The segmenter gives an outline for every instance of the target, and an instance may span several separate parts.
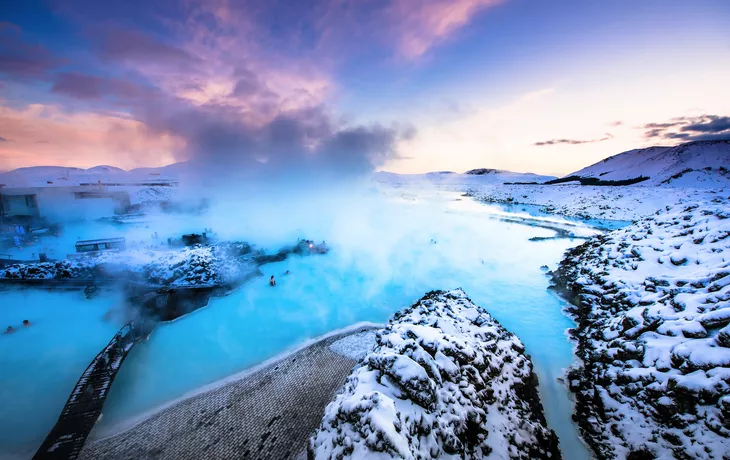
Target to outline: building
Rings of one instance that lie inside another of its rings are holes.
[[[49,186],[47,187],[22,187],[0,188],[0,224],[16,224],[25,223],[30,224],[41,220],[56,222],[82,219],[106,217],[126,212],[130,205],[130,197],[127,191],[111,191],[89,186]]]

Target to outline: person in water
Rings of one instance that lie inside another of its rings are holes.
[[[25,320],[23,320],[23,326],[25,327],[29,327],[31,324],[27,319]]]
[[[276,282],[273,275],[272,275],[270,279],[269,283],[272,287],[275,286],[276,286]]]
[[[14,332],[15,332],[15,330],[12,326],[8,326],[4,334],[10,334]]]
[[[290,273],[290,271],[289,270],[285,270],[287,271],[283,274],[285,275],[289,275]]]

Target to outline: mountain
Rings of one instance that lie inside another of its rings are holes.
[[[500,184],[518,182],[535,182],[540,183],[555,179],[555,176],[546,176],[529,173],[520,173],[493,169],[482,168],[470,170],[462,174],[450,171],[441,171],[422,174],[400,174],[382,171],[374,173],[374,177],[378,182],[395,183],[414,183],[423,182],[445,184]]]
[[[632,150],[615,155],[566,176],[558,181],[586,179],[605,181],[636,181],[644,185],[663,185],[709,187],[730,185],[730,140],[722,141],[701,141],[691,142],[672,147],[654,147]]]

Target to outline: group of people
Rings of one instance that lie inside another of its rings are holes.
[[[275,287],[276,285],[276,281],[274,275],[271,275],[269,282],[270,286]],[[286,271],[284,274],[285,276],[290,274],[290,272],[291,271],[287,270]]]
[[[5,334],[9,334],[14,333],[17,329],[12,326],[8,326],[4,333]],[[23,327],[29,327],[31,324],[27,319],[25,320],[23,320],[22,325],[23,323]]]

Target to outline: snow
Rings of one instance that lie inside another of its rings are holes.
[[[636,178],[641,176],[650,178],[641,185],[662,185],[704,187],[721,187],[730,185],[730,171],[726,168],[730,167],[730,141],[696,141],[673,147],[653,147],[633,150],[615,155],[566,176],[590,177],[605,180],[616,181]]]
[[[329,348],[334,352],[358,361],[364,358],[376,345],[376,332],[373,330],[349,335],[331,344]]]
[[[474,169],[466,172],[462,174],[453,172],[434,172],[423,174],[399,174],[387,172],[380,172],[374,173],[373,178],[379,182],[397,186],[412,185],[422,185],[435,184],[444,186],[459,187],[489,184],[502,184],[506,182],[537,182],[539,183],[554,179],[554,176],[539,175],[531,173],[519,173],[515,172],[491,169]]]
[[[175,180],[175,176],[179,173],[180,166],[172,165],[162,168],[144,168],[128,171],[115,167],[102,165],[86,169],[81,168],[50,166],[41,166],[20,168],[5,172],[0,172],[0,183],[7,187],[52,187],[75,186],[86,183],[96,184],[100,181],[104,183],[111,182],[131,183],[140,182],[152,182],[163,183]]]
[[[411,307],[397,313],[386,327],[377,333],[377,345],[353,371],[332,403],[327,406],[321,426],[310,440],[310,455],[316,459],[369,458],[559,458],[556,435],[547,428],[538,397],[531,363],[524,353],[524,347],[517,337],[507,331],[485,311],[474,305],[461,289],[448,292],[434,290]]]
[[[221,243],[208,246],[185,247],[178,249],[170,249],[152,246],[144,249],[134,249],[118,252],[106,252],[96,255],[62,260],[54,262],[16,264],[0,268],[0,279],[40,280],[85,279],[130,279],[135,276],[138,281],[159,285],[178,286],[216,285],[235,282],[257,271],[253,257],[257,254],[247,243]]]
[[[504,204],[517,207],[521,204],[536,206],[545,213],[581,218],[585,220],[605,220],[632,221],[651,214],[667,205],[672,206],[710,200],[722,193],[724,189],[664,186],[660,187],[635,185],[631,186],[588,186],[559,184],[547,186],[543,185],[489,185],[468,188],[467,195],[484,202]]]
[[[624,458],[632,452],[649,451],[658,458],[680,455],[684,458],[717,457],[730,450],[730,413],[720,400],[730,394],[730,343],[726,340],[730,314],[730,196],[718,192],[713,199],[677,206],[670,206],[623,229],[595,238],[569,252],[554,275],[558,286],[574,299],[577,306],[570,310],[580,324],[573,334],[578,341],[579,362],[571,372],[572,386],[578,397],[578,414],[585,419],[594,416],[593,426],[583,425],[583,432],[589,442],[602,456]],[[593,396],[601,393],[600,404]]]

